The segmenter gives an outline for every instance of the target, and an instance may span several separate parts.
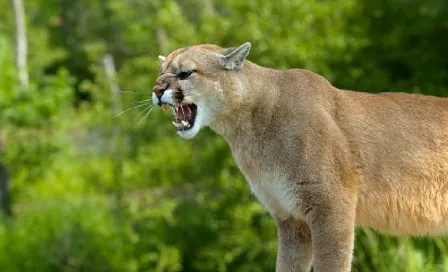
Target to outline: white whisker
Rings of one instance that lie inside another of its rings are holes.
[[[135,106],[131,108],[129,108],[115,115],[114,118],[118,117],[119,116],[128,111],[138,108],[142,106],[144,106],[147,104],[141,104],[136,106]]]
[[[134,102],[134,104],[148,102],[148,101],[152,101],[152,98],[148,98],[150,99],[146,99]]]
[[[151,112],[154,108],[155,107],[149,107],[146,109],[148,109],[146,113],[139,121],[133,129],[134,131],[141,125],[143,121],[146,121],[146,119]]]
[[[150,110],[156,106],[152,104],[153,105],[150,105],[141,111],[137,114],[137,117],[146,113],[147,110]]]
[[[143,112],[143,115],[136,124],[133,128],[132,130],[135,131],[136,129],[144,118],[145,114],[144,116],[145,112],[146,112],[152,109],[149,106],[146,108],[137,115],[138,116],[142,114]]]

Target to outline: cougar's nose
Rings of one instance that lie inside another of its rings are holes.
[[[154,86],[153,88],[152,99],[154,104],[161,106],[162,102],[161,99],[166,89],[168,89],[169,85],[170,84],[164,83],[163,84]]]
[[[169,95],[168,94],[164,96],[166,90],[170,88],[172,79],[175,78],[173,74],[168,73],[162,75],[158,78],[157,78],[155,86],[153,87],[152,98],[154,104],[161,106],[162,104],[167,102],[165,97]]]
[[[166,89],[168,88],[168,84],[162,84],[164,85],[160,85],[154,86],[153,91],[158,98],[162,97],[163,94]]]
[[[165,84],[162,86],[158,85],[153,87],[152,90],[152,103],[154,103],[156,105],[160,106],[162,105],[162,101],[161,101],[163,94],[169,85]]]

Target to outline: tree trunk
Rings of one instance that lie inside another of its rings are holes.
[[[27,68],[27,42],[25,21],[24,8],[22,0],[13,0],[13,6],[15,18],[16,30],[16,65],[18,70],[19,76],[20,85],[23,87],[27,87],[29,83],[28,73]]]
[[[156,36],[158,43],[160,52],[167,52],[167,49],[169,44],[167,35],[165,29],[161,27],[158,27]]]
[[[111,149],[113,160],[114,166],[113,171],[114,181],[116,185],[115,197],[116,199],[114,208],[114,212],[116,215],[120,215],[123,208],[121,204],[124,197],[123,186],[121,180],[121,176],[122,162],[119,158],[123,157],[122,151],[123,152],[125,137],[121,132],[122,122],[117,118],[116,124],[113,128],[112,133],[113,133],[111,145]],[[116,70],[113,56],[109,52],[103,56],[103,63],[107,81],[111,92],[111,109],[114,116],[116,116],[122,112],[122,108],[120,92],[121,91],[116,78]]]
[[[0,211],[3,211],[4,215],[8,216],[12,215],[10,199],[9,181],[9,177],[5,166],[1,163],[0,164]]]
[[[116,71],[113,56],[110,54],[105,54],[103,57],[103,63],[105,72],[111,93],[112,101],[111,106],[112,104],[112,111],[114,115],[120,113],[122,108],[121,104],[120,93],[120,89],[116,80]]]
[[[203,15],[204,15],[208,18],[215,16],[216,14],[214,6],[214,1],[212,0],[202,0],[201,5],[202,3],[203,8],[202,13],[203,11]]]

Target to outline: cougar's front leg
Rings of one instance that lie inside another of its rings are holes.
[[[313,268],[315,272],[349,272],[351,269],[352,253],[354,245],[354,230],[355,204],[349,200],[340,195],[338,200],[323,200],[321,204],[315,205],[310,212],[309,217],[310,230],[312,235],[313,259]]]
[[[278,237],[278,247],[276,269],[277,272],[307,272],[311,269],[312,255],[311,233],[309,228],[306,223],[297,220],[293,218],[289,218],[285,220],[276,220]]]

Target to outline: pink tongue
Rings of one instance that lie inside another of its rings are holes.
[[[187,105],[183,105],[180,107],[176,108],[176,116],[179,121],[185,120],[185,122],[190,115],[191,115],[191,111],[189,107]]]

